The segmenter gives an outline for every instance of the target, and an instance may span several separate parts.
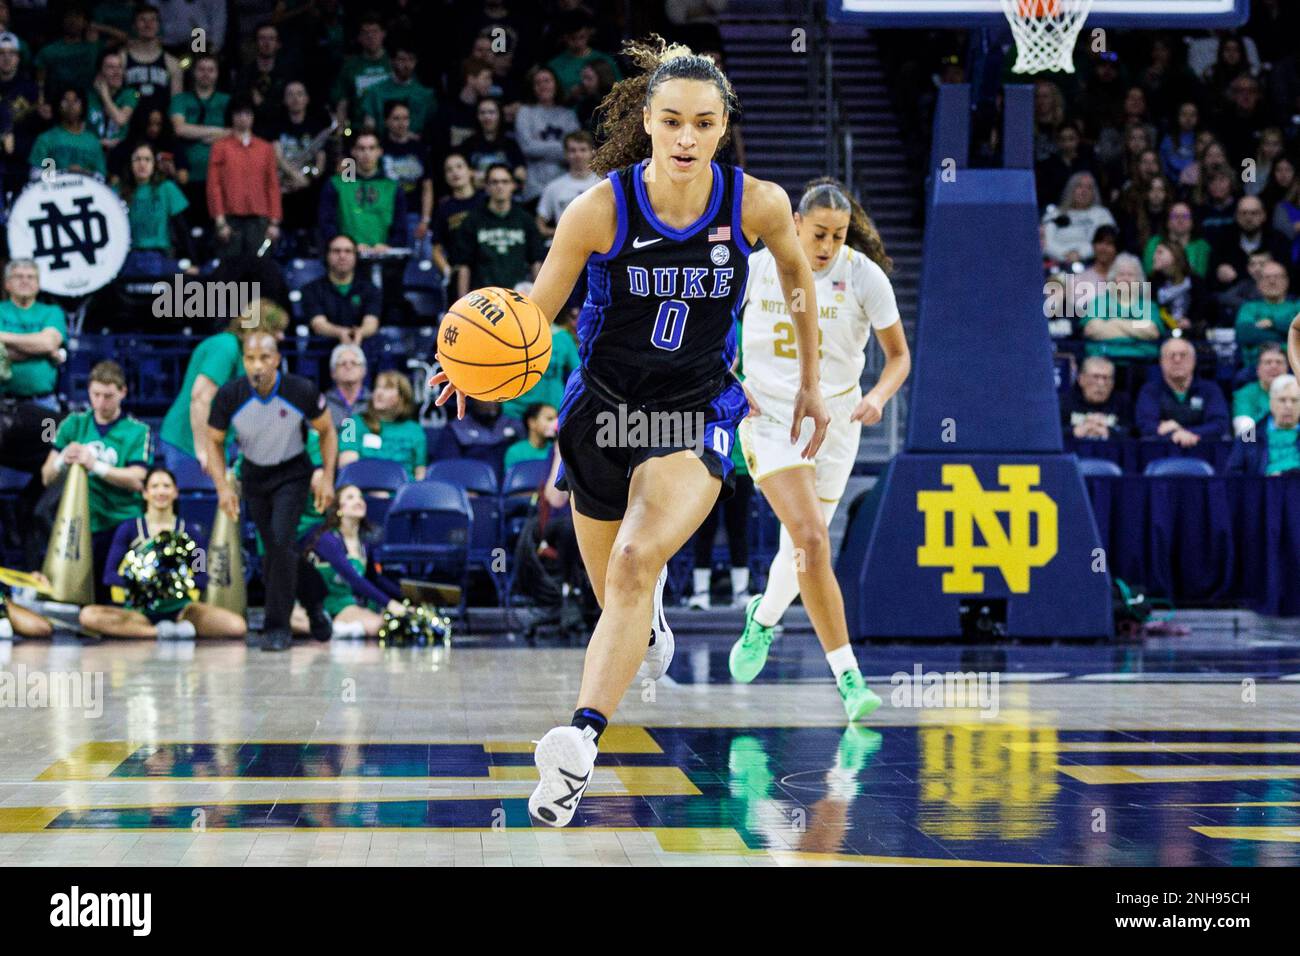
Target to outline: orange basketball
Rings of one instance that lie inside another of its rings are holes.
[[[551,332],[549,323],[537,305],[526,296],[507,288],[489,287],[472,291],[452,305],[443,318],[437,334],[437,358],[452,384],[469,396],[483,400],[500,402],[517,398],[537,384],[548,366],[551,353]]]

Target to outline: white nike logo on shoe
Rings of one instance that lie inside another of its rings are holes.
[[[642,240],[639,238],[634,239],[632,244],[634,248],[640,248],[661,241],[662,237],[658,237],[646,240]]]

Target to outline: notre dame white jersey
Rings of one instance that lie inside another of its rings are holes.
[[[883,270],[866,256],[844,244],[829,268],[814,274],[819,323],[821,384],[824,398],[842,394],[858,387],[865,362],[865,350],[871,328],[884,329],[900,320],[892,285]],[[745,384],[755,392],[761,406],[763,396],[789,402],[799,387],[799,374],[794,323],[789,314],[772,253],[766,247],[749,255],[749,277],[743,305],[742,355]]]

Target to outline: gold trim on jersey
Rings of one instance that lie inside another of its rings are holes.
[[[816,468],[816,461],[803,461],[797,463],[780,467],[768,472],[764,473],[760,476],[756,474],[752,474],[753,480],[758,483],[767,478],[777,474],[797,468],[809,467]],[[751,474],[757,470],[751,469]]]

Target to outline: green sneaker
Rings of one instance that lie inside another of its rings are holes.
[[[837,749],[835,770],[853,776],[859,774],[880,749],[883,743],[883,736],[876,731],[849,723],[846,728]]]
[[[739,683],[749,683],[759,674],[765,664],[770,646],[774,636],[774,628],[763,626],[754,619],[754,614],[763,595],[758,593],[747,603],[745,629],[740,639],[733,645],[729,657],[729,669],[733,680]]]
[[[849,722],[859,720],[871,714],[883,701],[867,686],[859,670],[855,668],[841,674],[837,681],[837,685]]]

